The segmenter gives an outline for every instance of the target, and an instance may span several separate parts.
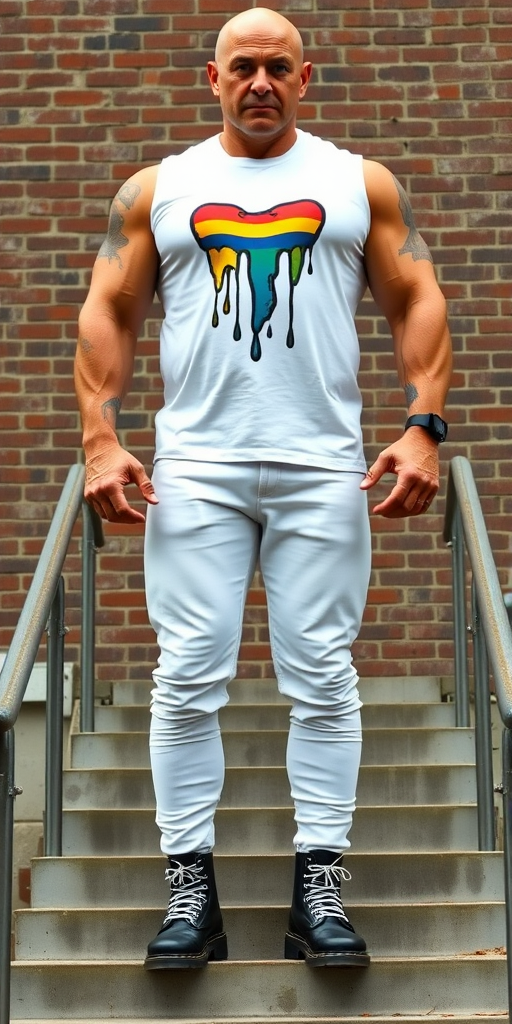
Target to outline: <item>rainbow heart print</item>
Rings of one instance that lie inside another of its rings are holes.
[[[288,256],[289,288],[289,320],[286,343],[290,349],[294,344],[293,321],[293,298],[308,254],[308,274],[312,273],[312,249],[320,234],[325,220],[325,211],[320,204],[312,200],[300,200],[278,205],[268,210],[252,213],[234,205],[214,203],[203,204],[193,212],[190,222],[193,235],[201,249],[206,253],[215,291],[212,325],[217,328],[219,322],[218,302],[221,291],[225,288],[225,296],[222,308],[224,314],[231,312],[230,283],[232,274],[235,280],[235,320],[233,336],[236,341],[241,339],[239,312],[240,280],[242,255],[247,258],[247,273],[251,294],[251,325],[252,329],[251,358],[258,362],[262,353],[260,338],[263,327],[267,324],[267,337],[272,337],[271,318],[277,304],[276,281],[281,257],[285,252]]]

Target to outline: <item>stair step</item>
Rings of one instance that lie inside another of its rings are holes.
[[[362,728],[431,728],[455,726],[455,704],[439,702],[428,704],[416,702],[408,704],[362,705]],[[290,708],[289,704],[260,703],[230,704],[220,709],[219,720],[223,731],[256,730],[288,730]],[[132,705],[109,705],[97,707],[95,711],[95,732],[129,732],[148,731],[151,717],[148,706]]]
[[[497,948],[505,945],[505,919],[503,903],[458,904],[399,904],[350,906],[349,916],[356,930],[365,936],[371,955],[391,957],[422,957],[476,954],[474,935],[482,948]],[[15,960],[111,960],[144,958],[146,944],[160,929],[167,904],[167,897],[158,910],[139,908],[40,910],[20,910],[15,915]],[[289,910],[287,906],[233,907],[224,909],[224,924],[228,937],[229,956],[233,961],[282,959]]]
[[[363,739],[362,764],[474,764],[474,733],[473,729],[449,728],[433,730],[425,729],[370,729],[365,731]],[[99,767],[149,767],[148,737],[146,732],[124,734],[112,733],[92,733],[74,734],[71,738],[72,766],[76,768]],[[269,731],[246,730],[236,732],[223,731],[223,742],[227,767],[284,765],[288,731],[273,730]]]
[[[360,1017],[337,1016],[319,1017],[275,1016],[273,1013],[271,1017],[252,1016],[222,1017],[222,1024],[361,1024]],[[478,1014],[478,1016],[450,1013],[450,1024],[482,1024],[481,1017],[485,1016],[485,1024],[504,1024],[503,1018],[509,1015],[504,1012],[496,1014]],[[397,1015],[387,1016],[364,1014],[366,1024],[397,1024]],[[209,1014],[208,1018],[202,1017],[172,1018],[173,1024],[215,1024]],[[400,1014],[400,1024],[425,1024],[425,1015]],[[59,1018],[59,1024],[94,1024],[91,1018],[78,1018],[71,1020],[68,1016],[66,1020]],[[446,1024],[446,1015],[428,1014],[428,1024]],[[138,1024],[161,1024],[162,1018],[146,1018],[137,1018]],[[116,1018],[117,1024],[129,1024],[133,1017]],[[16,1018],[17,1024],[34,1024],[34,1020]],[[54,1024],[47,1018],[37,1017],[37,1024]]]
[[[476,783],[474,766],[461,765],[431,765],[424,767],[409,765],[405,766],[366,766],[361,768],[358,783],[358,806],[404,804],[471,803],[476,801]],[[122,769],[114,772],[110,769],[71,769],[64,772],[63,787],[64,806],[71,809],[88,808],[105,809],[111,807],[147,808],[155,806],[154,793],[150,769]],[[261,806],[285,806],[291,803],[290,786],[285,768],[266,767],[250,768],[227,768],[220,806],[226,807]]]
[[[341,968],[320,971],[282,959],[294,865],[292,841],[295,830],[285,763],[290,703],[279,694],[275,680],[235,680],[230,686],[230,702],[220,713],[227,767],[223,796],[216,818],[216,872],[231,959],[199,971],[143,971],[145,945],[160,927],[168,893],[156,825],[148,746],[150,681],[113,684],[113,705],[96,707],[96,733],[71,736],[72,769],[64,773],[64,858],[38,858],[32,865],[32,909],[16,912],[16,961],[13,968],[11,1020],[16,1022],[134,1020],[149,1024],[164,1019],[179,1024],[355,1024],[364,1017],[372,1024],[413,1024],[428,1017],[430,1024],[474,1024],[482,1017],[495,1024],[507,1017],[503,854],[478,852],[473,730],[454,728],[454,705],[442,702],[440,682],[434,678],[360,680],[364,735],[357,810],[344,863],[353,877],[342,889],[353,924],[366,938],[372,955],[371,969]]]
[[[357,851],[347,853],[343,862],[353,876],[346,888],[346,899],[351,907],[361,903],[402,902],[439,902],[502,901],[504,897],[504,872],[502,855],[498,853],[467,852],[417,853],[364,853]],[[32,862],[32,906],[37,908],[138,907],[162,908],[165,904],[168,887],[164,880],[165,860],[161,854],[143,857],[129,856],[38,858]],[[223,907],[243,903],[259,905],[282,903],[292,891],[294,860],[292,853],[259,856],[216,854],[215,867],[220,899]]]
[[[380,852],[403,850],[470,850],[476,848],[477,838],[476,808],[472,806],[407,806],[403,807],[359,807],[351,833],[351,841],[357,850],[368,851],[373,850],[377,841]],[[159,849],[159,833],[154,822],[154,811],[141,809],[131,810],[66,810],[63,814],[63,854],[123,854],[129,851],[134,854],[157,853]],[[216,816],[217,851],[236,854],[253,853],[289,853],[295,829],[292,808],[266,808],[218,809]]]
[[[48,1017],[50,1006],[52,1019],[68,1018],[74,1009],[77,1018],[82,1017],[86,1006],[89,1019],[161,1017],[171,1021],[185,1017],[222,1023],[239,1012],[242,1001],[245,1017],[285,1015],[293,1022],[294,1017],[315,1016],[320,1008],[323,1017],[337,1016],[342,1006],[344,1016],[412,1014],[467,1014],[499,1014],[507,1009],[506,957],[489,951],[488,955],[420,958],[375,958],[369,969],[351,968],[311,969],[301,962],[281,961],[223,962],[210,964],[203,971],[143,971],[140,961],[80,962],[15,962],[12,974],[12,1019]]]
[[[363,704],[372,703],[380,704],[417,702],[439,702],[441,693],[440,684],[438,678],[427,676],[401,677],[359,678],[358,688]],[[279,694],[276,678],[263,679],[235,679],[229,685],[230,703],[251,703],[255,701],[265,703],[289,703],[289,699]],[[113,703],[117,705],[126,704],[148,705],[150,701],[150,694],[154,685],[151,679],[143,681],[117,681],[112,684]]]

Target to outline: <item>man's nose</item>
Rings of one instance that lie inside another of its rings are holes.
[[[250,88],[258,95],[262,95],[268,91],[271,91],[271,87],[265,67],[259,67],[256,72]]]

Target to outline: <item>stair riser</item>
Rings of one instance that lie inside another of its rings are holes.
[[[365,732],[363,739],[362,764],[371,765],[393,764],[399,765],[416,764],[474,764],[474,738],[472,730],[376,730]],[[89,767],[133,768],[149,766],[148,737],[142,733],[124,734],[100,734],[75,735],[72,739],[72,766],[76,768]],[[264,733],[247,731],[222,734],[227,767],[279,766],[284,764],[287,739],[287,732],[273,731]]]
[[[395,704],[386,706],[368,705],[362,707],[362,720],[363,728],[447,728],[455,726],[455,710],[453,704],[439,704],[426,705],[415,703],[408,705]],[[289,706],[274,703],[266,705],[229,705],[220,710],[219,718],[223,730],[286,730],[289,725]],[[150,715],[147,707],[133,706],[101,706],[96,708],[95,717],[95,732],[118,732],[147,731],[149,727]]]
[[[222,1017],[222,1024],[361,1024],[360,1017],[348,1017],[344,1015],[314,1017],[301,1015],[292,1017],[272,1014],[271,1018],[267,1016],[235,1017]],[[396,1016],[381,1016],[365,1015],[365,1024],[397,1024]],[[210,1017],[172,1018],[174,1024],[214,1024]],[[478,1024],[474,1016],[466,1014],[451,1014],[451,1024]],[[425,1024],[424,1018],[414,1015],[400,1014],[399,1024]],[[505,1014],[489,1014],[485,1013],[485,1024],[505,1024],[503,1018]],[[428,1014],[428,1024],[446,1024],[446,1015]],[[145,1017],[139,1019],[139,1024],[160,1024],[161,1018],[150,1018]],[[116,1018],[118,1024],[128,1024],[133,1018],[124,1018]],[[49,1020],[38,1017],[37,1024],[50,1024]],[[80,1018],[79,1024],[92,1024],[91,1019]],[[60,1024],[71,1024],[70,1018],[59,1019]],[[17,1019],[17,1024],[30,1024],[25,1020]]]
[[[164,1017],[169,1020],[187,1016],[222,1021],[239,1013],[241,1000],[246,1015],[287,1015],[291,1017],[317,1016],[320,1006],[322,1016],[339,1015],[341,1005],[345,1015],[390,1014],[493,1013],[505,1011],[507,1004],[506,966],[504,958],[478,957],[405,962],[401,960],[374,961],[369,969],[355,968],[314,970],[299,962],[210,964],[204,971],[144,972],[140,963],[83,965],[76,964],[39,966],[20,963],[14,966],[12,989],[12,1018],[80,1018],[107,1019],[115,1017]]]
[[[504,883],[502,857],[498,854],[458,854],[454,853],[402,855],[398,853],[377,855],[348,852],[344,862],[353,877],[347,888],[347,903],[353,906],[360,902],[436,902],[441,900],[460,902],[503,900]],[[167,887],[164,881],[165,859],[160,855],[150,858],[41,858],[32,863],[32,905],[36,907],[146,907],[161,908],[166,899]],[[250,904],[257,905],[281,904],[292,889],[294,856],[287,854],[280,856],[215,856],[215,872],[222,906]]]
[[[351,835],[352,846],[361,851],[372,851],[377,843],[380,852],[412,850],[475,849],[477,842],[476,812],[474,808],[361,808],[356,813]],[[154,812],[139,810],[135,811],[65,811],[63,817],[63,854],[127,854],[157,853],[159,849],[159,834],[154,823]],[[257,809],[238,810],[218,809],[216,817],[217,851],[229,853],[289,853],[295,830],[292,809]]]
[[[476,801],[476,780],[474,766],[378,767],[364,766],[360,771],[357,797],[359,806],[369,805],[470,803]],[[108,770],[73,770],[64,773],[63,796],[65,807],[71,809],[91,808],[104,809],[112,807],[148,808],[154,806],[154,792],[149,768],[115,773]],[[285,768],[247,769],[227,769],[221,801],[223,807],[283,806],[291,803],[288,778]]]
[[[427,906],[390,906],[357,907],[349,910],[349,916],[357,931],[365,937],[372,956],[421,957],[476,953],[473,936],[478,935],[479,949],[494,949],[505,945],[504,904],[470,906],[439,904]],[[103,960],[136,959],[144,956],[146,943],[159,931],[167,901],[167,897],[159,910],[51,911],[23,912],[16,914],[16,960]],[[289,908],[283,906],[259,908],[226,908],[223,913],[231,960],[253,960],[282,959]],[[291,891],[282,895],[291,899]]]
[[[385,677],[380,679],[364,678],[359,680],[358,688],[363,704],[371,703],[386,704],[395,702],[400,704],[411,702],[426,703],[440,701],[440,688],[439,681],[432,677]],[[229,684],[230,703],[250,703],[254,701],[262,703],[290,703],[278,692],[276,679],[237,679]],[[143,682],[114,682],[113,687],[113,700],[116,705],[126,705],[137,704],[148,707],[150,701],[150,694],[153,684],[151,680]]]

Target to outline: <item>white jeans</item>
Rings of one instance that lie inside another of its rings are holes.
[[[361,474],[274,463],[203,463],[163,459],[156,462],[153,479],[159,505],[148,507],[145,553],[146,594],[149,614],[161,651],[154,677],[150,747],[162,851],[169,855],[214,847],[214,815],[224,780],[224,759],[217,710],[228,702],[227,685],[236,672],[245,601],[258,558],[266,589],[273,660],[280,692],[292,700],[287,763],[297,827],[294,843],[298,850],[325,848],[340,851],[348,847],[361,749],[360,702],[350,648],[358,633],[366,599],[370,570],[370,537],[366,494],[360,490]]]

